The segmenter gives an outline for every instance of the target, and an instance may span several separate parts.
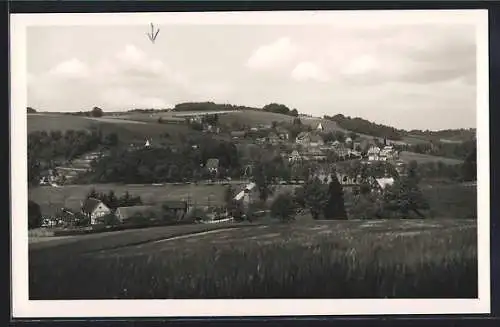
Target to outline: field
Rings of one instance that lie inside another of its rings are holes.
[[[188,200],[188,198],[200,205],[206,205],[209,203],[213,205],[224,203],[224,193],[226,186],[218,184],[212,185],[197,185],[193,184],[181,185],[166,184],[161,186],[149,185],[98,184],[94,185],[67,185],[59,187],[40,187],[30,188],[28,194],[29,199],[39,203],[43,214],[48,214],[64,206],[76,209],[80,208],[81,202],[93,187],[99,192],[108,192],[112,189],[117,196],[122,196],[127,190],[133,196],[140,195],[143,203],[148,204],[160,203],[169,200]],[[238,188],[238,185],[233,185],[234,188]]]
[[[451,165],[456,165],[461,164],[464,162],[462,160],[450,158],[436,156],[423,154],[412,152],[406,151],[402,151],[399,156],[401,160],[407,163],[414,160],[418,163],[438,162],[439,161],[443,162],[444,164]]]
[[[108,117],[95,118],[91,118],[68,115],[46,114],[29,114],[28,117],[27,127],[28,133],[35,131],[43,131],[59,130],[63,131],[71,129],[75,130],[86,129],[93,127],[100,127],[106,133],[117,133],[120,141],[125,142],[143,141],[147,138],[152,140],[152,142],[158,142],[167,132],[169,137],[162,140],[166,142],[178,142],[180,138],[186,136],[202,138],[205,134],[191,129],[186,125],[168,124],[159,124],[155,122],[148,123],[135,120],[124,119]]]
[[[220,227],[216,230],[207,231],[203,225],[154,228],[141,230],[81,236],[79,241],[65,239],[54,241],[60,244],[51,246],[49,242],[30,244],[30,299],[67,299],[214,298],[457,298],[477,298],[477,271],[476,226],[473,220],[382,220],[377,221],[339,221],[280,224],[232,224],[230,229]]]
[[[29,133],[37,131],[46,131],[59,130],[64,132],[66,130],[75,130],[88,129],[97,124],[92,120],[70,115],[48,114],[27,114],[27,132]]]
[[[449,185],[428,185],[422,187],[422,191],[430,206],[429,216],[433,218],[437,218],[441,217],[448,218],[462,218],[467,219],[477,217],[477,187],[474,185],[462,185],[453,184]]]

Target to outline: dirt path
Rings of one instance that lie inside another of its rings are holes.
[[[201,232],[197,232],[189,234],[177,236],[151,242],[154,244],[159,243],[161,243],[174,240],[190,238],[198,236],[223,232],[230,230],[237,230],[241,228],[233,228],[229,227],[227,228],[219,229]]]

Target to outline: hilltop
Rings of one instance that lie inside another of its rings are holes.
[[[28,132],[35,130],[72,129],[82,128],[86,129],[96,125],[120,125],[118,130],[128,130],[138,133],[140,137],[158,134],[157,131],[173,130],[174,133],[187,133],[189,128],[169,124],[168,129],[151,123],[162,121],[172,123],[181,123],[191,116],[197,116],[210,113],[219,115],[219,122],[235,128],[250,127],[256,125],[269,125],[274,122],[280,124],[292,124],[295,119],[300,119],[301,123],[316,128],[320,123],[326,132],[356,133],[361,139],[371,139],[375,138],[381,140],[385,138],[396,144],[428,144],[432,142],[447,143],[453,144],[475,140],[476,129],[452,129],[436,131],[422,130],[406,130],[380,124],[358,117],[352,117],[339,114],[333,116],[315,117],[302,114],[296,109],[290,109],[285,104],[271,103],[261,108],[229,104],[220,104],[212,102],[186,102],[175,105],[172,109],[135,109],[119,112],[102,112],[105,117],[88,117],[90,112],[85,112],[57,114],[41,113],[32,108],[28,108]],[[131,126],[138,123],[147,124],[146,126]]]

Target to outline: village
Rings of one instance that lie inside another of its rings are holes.
[[[384,299],[484,299],[478,244],[484,243],[484,192],[487,188],[488,120],[481,88],[488,85],[485,65],[473,65],[486,53],[484,38],[479,36],[487,27],[461,13],[444,11],[434,14],[411,10],[412,15],[390,18],[397,10],[376,10],[383,14],[374,30],[371,18],[375,11],[336,12],[330,17],[328,11],[184,13],[170,7],[169,13],[143,15],[130,24],[133,14],[94,17],[72,16],[55,25],[23,14],[12,22],[16,48],[13,78],[19,97],[13,93],[11,146],[12,204],[11,216],[14,272],[21,295],[17,308],[41,318],[52,314],[47,306],[35,308],[30,302],[135,299],[225,299],[223,306],[167,306],[167,316],[178,317],[195,308],[198,315],[261,314],[238,300],[341,299]],[[307,314],[358,313],[362,308],[315,304]],[[302,306],[264,305],[270,315],[286,315]],[[419,312],[410,300],[407,307],[380,306],[396,311]],[[161,307],[146,306],[149,314],[163,314]],[[58,305],[68,319],[73,308]],[[88,317],[104,315],[102,304]],[[124,315],[142,316],[128,308]],[[124,316],[114,309],[112,316]],[[479,311],[476,301],[469,305]]]
[[[342,168],[347,164],[358,163],[362,165],[389,164],[398,175],[405,175],[405,163],[399,159],[399,150],[386,139],[381,140],[354,139],[350,136],[341,135],[338,139],[325,141],[323,137],[328,135],[321,123],[314,128],[299,132],[294,138],[286,126],[275,124],[269,125],[260,125],[241,130],[229,130],[230,140],[240,148],[250,146],[265,147],[281,158],[290,169],[291,173],[276,179],[276,188],[293,188],[306,183],[303,173],[293,173],[308,168],[307,179],[317,178],[324,183],[330,183],[334,175],[347,193],[358,190],[362,183],[369,184],[373,192],[379,192],[394,183],[394,174],[389,174],[386,169],[383,176],[366,176],[346,171]],[[225,204],[197,204],[188,196],[186,198],[159,203],[139,203],[111,208],[100,199],[89,196],[81,199],[79,207],[64,207],[53,210],[50,214],[43,213],[43,228],[70,228],[101,225],[119,224],[126,225],[140,218],[144,221],[160,223],[168,217],[168,222],[221,223],[235,220]],[[258,191],[251,172],[257,163],[251,158],[245,162],[240,178],[234,179],[223,175],[218,158],[210,158],[204,163],[204,168],[210,177],[204,180],[189,180],[170,184],[177,185],[195,184],[202,186],[223,185],[232,189],[232,202],[239,203],[246,211],[254,202],[258,202]],[[106,151],[92,151],[47,171],[40,178],[40,186],[57,188],[71,183],[76,178],[92,171],[92,164],[107,156]],[[187,122],[200,124],[207,136],[221,134],[221,128],[204,123],[208,114],[190,117]],[[141,149],[151,149],[162,147],[149,138],[142,143],[136,142],[129,145],[129,152]],[[161,187],[166,183],[158,183],[151,185]],[[267,208],[262,208],[261,214],[268,212]],[[186,219],[195,215],[194,219]]]

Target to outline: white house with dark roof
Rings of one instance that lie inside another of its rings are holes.
[[[111,213],[111,209],[108,207],[101,201],[95,198],[87,198],[82,204],[81,213],[90,218],[91,224],[96,224],[99,222],[99,218],[101,218],[106,215]]]

